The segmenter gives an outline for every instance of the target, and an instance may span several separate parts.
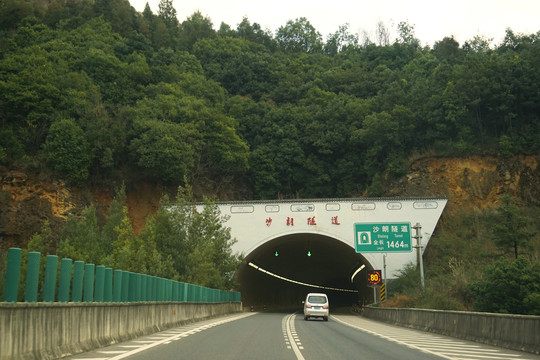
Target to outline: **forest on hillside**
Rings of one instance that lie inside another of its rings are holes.
[[[414,27],[406,22],[397,24],[398,38],[392,39],[382,23],[374,41],[350,32],[347,23],[324,38],[305,17],[291,20],[272,33],[246,18],[235,27],[222,23],[216,31],[211,20],[196,11],[181,22],[171,0],[161,0],[157,15],[147,6],[140,14],[125,0],[84,0],[52,1],[4,0],[0,9],[0,163],[8,168],[31,170],[65,180],[74,185],[140,180],[172,185],[196,184],[208,194],[224,194],[236,200],[253,199],[343,197],[365,194],[379,196],[384,180],[404,173],[411,158],[424,154],[450,156],[485,154],[508,157],[518,153],[538,153],[540,146],[540,34],[516,34],[509,28],[503,41],[495,45],[488,39],[478,37],[461,44],[449,36],[423,48],[414,33]]]
[[[539,154],[540,145],[540,34],[516,34],[509,28],[501,44],[479,36],[460,44],[450,35],[429,46],[421,46],[411,25],[403,21],[396,26],[397,39],[390,39],[388,28],[380,23],[374,40],[350,32],[347,23],[325,38],[304,18],[292,19],[272,33],[245,17],[236,27],[222,23],[218,28],[198,11],[181,20],[171,0],[161,0],[157,15],[147,6],[140,14],[125,0],[4,0],[0,4],[0,170],[21,170],[39,175],[41,179],[59,179],[82,189],[105,185],[122,188],[110,205],[106,218],[100,222],[93,203],[77,217],[71,215],[57,234],[45,220],[40,231],[29,240],[26,251],[38,251],[218,288],[235,288],[234,273],[242,257],[229,251],[234,241],[210,200],[202,214],[195,213],[193,204],[205,197],[234,200],[293,198],[320,198],[382,195],[385,182],[406,173],[410,161],[422,156],[452,156],[489,155],[507,159],[517,154]],[[489,211],[464,211],[448,216],[426,253],[427,276],[426,289],[419,289],[417,266],[407,267],[390,287],[394,305],[449,309],[540,314],[540,263],[538,259],[538,208],[517,209],[510,198],[503,198],[499,208]],[[179,188],[175,201],[181,211],[171,213],[167,196],[140,234],[134,234],[128,214],[124,184],[139,181]],[[0,261],[0,275],[5,269],[5,256]]]

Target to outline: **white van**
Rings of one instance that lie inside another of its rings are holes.
[[[328,299],[326,294],[322,293],[309,293],[306,297],[305,301],[303,301],[304,307],[304,319],[307,320],[311,317],[319,317],[324,319],[324,321],[328,321],[329,313],[329,304]]]

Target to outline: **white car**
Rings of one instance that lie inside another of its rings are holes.
[[[328,321],[329,313],[329,303],[327,295],[323,293],[309,293],[306,297],[305,301],[303,301],[304,307],[304,319],[307,320],[311,317],[319,317],[324,319],[324,321]]]

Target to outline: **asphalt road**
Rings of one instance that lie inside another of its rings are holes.
[[[332,359],[403,360],[456,359],[540,359],[540,357],[530,354],[512,351],[446,337],[388,325],[368,320],[350,313],[332,314],[328,322],[316,319],[304,320],[302,314],[289,312],[266,312],[264,313],[242,313],[191,324],[76,356],[69,359],[116,360],[207,359],[227,360],[254,359],[260,360],[269,359],[313,360]]]

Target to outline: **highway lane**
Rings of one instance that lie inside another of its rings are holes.
[[[183,326],[87,353],[71,357],[70,359],[100,360],[185,359],[263,359],[319,360],[330,359],[405,360],[448,359],[452,360],[473,359],[479,360],[526,359],[540,359],[540,357],[530,354],[512,351],[446,337],[393,326],[365,319],[347,312],[332,314],[328,322],[316,319],[305,321],[300,313],[288,313],[267,312],[236,314]]]

